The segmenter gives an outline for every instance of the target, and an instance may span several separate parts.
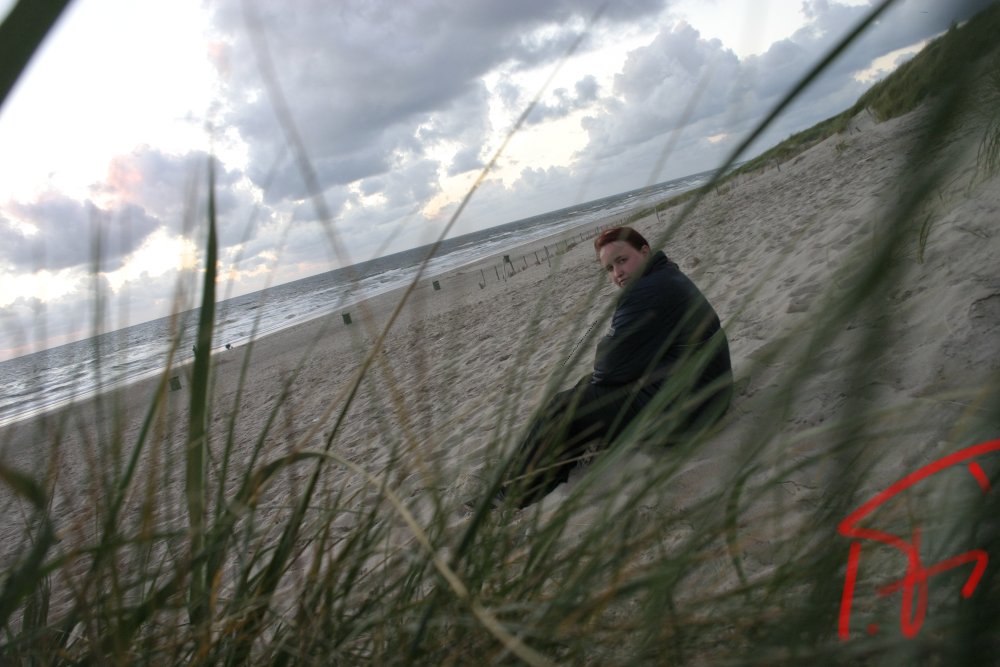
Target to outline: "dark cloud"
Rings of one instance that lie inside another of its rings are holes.
[[[361,182],[359,186],[361,191],[364,196],[371,196],[381,191],[385,186],[385,180],[382,178],[370,178],[372,179],[367,179]]]
[[[336,218],[348,203],[356,205],[359,203],[357,197],[345,187],[329,188],[322,196],[322,204],[331,218]],[[292,209],[292,222],[317,221],[321,218],[321,211],[317,209],[318,202],[311,197],[297,202]]]
[[[0,248],[7,248],[11,239],[23,236],[14,226],[9,220],[2,215],[2,210],[0,210]],[[12,253],[0,252],[0,261],[3,261],[6,265],[0,265],[0,270],[15,270],[15,265],[11,260]]]
[[[345,185],[373,175],[383,174],[388,170],[390,163],[389,156],[370,152],[343,156],[331,156],[314,160],[313,165],[320,182],[332,185]],[[298,199],[303,197],[294,197]]]
[[[482,169],[485,163],[481,157],[481,152],[479,148],[475,146],[466,146],[458,151],[453,158],[447,172],[449,176],[454,176],[469,171]]]
[[[560,59],[601,6],[605,15],[580,48],[586,49],[612,33],[615,25],[657,16],[665,3],[651,0],[608,3],[570,0],[451,3],[340,2],[332,5],[314,0],[298,4],[294,13],[279,5],[258,2],[254,6],[275,74],[322,189],[362,181],[367,197],[393,182],[397,192],[433,191],[429,188],[399,188],[399,179],[383,179],[402,162],[417,163],[436,143],[459,145],[449,164],[437,167],[452,175],[480,167],[489,125],[489,100],[481,78],[488,72],[535,67]],[[691,26],[669,26],[648,46],[633,52],[611,91],[601,91],[592,77],[579,81],[573,90],[554,90],[538,105],[528,120],[537,125],[584,108],[601,107],[586,124],[592,140],[582,157],[610,161],[683,126],[687,128],[687,147],[703,141],[692,130],[721,134],[744,133],[870,9],[822,0],[807,0],[801,4],[808,25],[762,54],[741,61],[719,41],[702,39]],[[249,144],[251,181],[266,188],[265,199],[271,206],[308,197],[301,175],[287,155],[269,180],[276,159],[286,153],[284,130],[278,126],[258,68],[258,55],[238,1],[218,4],[214,22],[228,45],[224,54],[231,123]],[[990,3],[985,0],[902,0],[830,67],[768,135],[778,138],[839,111],[863,91],[851,75],[876,57],[929,36]],[[527,96],[508,79],[501,78],[494,91],[509,109],[518,109]],[[697,167],[708,169],[707,154],[701,154]],[[698,104],[689,110],[686,104],[697,96]]]
[[[149,146],[141,146],[128,154],[115,157],[110,163],[105,181],[91,187],[95,197],[108,198],[138,207],[159,221],[172,235],[189,235],[202,247],[208,208],[208,169],[210,156],[203,151],[192,151],[182,155],[170,154]],[[259,209],[246,189],[238,187],[244,176],[239,171],[227,168],[216,159],[214,163],[216,228],[221,249],[244,241],[248,232],[253,233],[252,224],[271,213]]]
[[[470,87],[468,94],[459,97],[442,106],[441,110],[429,114],[417,130],[415,135],[421,144],[425,142],[432,143],[447,141],[466,143],[478,142],[491,127],[488,119],[490,99],[486,85],[481,81]]]
[[[576,111],[587,108],[598,100],[599,86],[595,77],[587,76],[575,84],[573,94],[564,88],[555,89],[551,95],[555,102],[541,101],[534,106],[527,119],[529,125],[536,125],[546,121],[560,119]]]
[[[96,197],[103,195],[139,206],[178,234],[194,220],[203,219],[207,210],[208,192],[208,168],[210,156],[203,151],[192,151],[182,155],[174,155],[149,146],[140,146],[127,155],[120,155],[111,160],[105,180],[91,188]],[[239,172],[227,168],[215,160],[215,208],[220,220],[233,217],[243,204],[234,187],[242,176]]]
[[[552,0],[542,3],[535,0],[507,0],[502,2],[486,2],[464,3],[457,18],[467,25],[474,26],[483,26],[492,25],[504,29],[524,28],[541,23],[564,22],[572,18],[590,19],[600,11],[602,18],[610,22],[626,22],[657,13],[665,3],[659,0],[622,0],[612,3],[605,0]]]
[[[518,109],[522,107],[522,99],[524,91],[508,78],[504,78],[499,81],[496,87],[496,93],[507,109]]]
[[[210,156],[203,151],[192,151],[183,155],[168,154],[149,146],[140,146],[129,154],[117,156],[111,161],[105,181],[92,187],[95,194],[103,194],[138,205],[168,223],[179,224],[181,220],[188,218],[193,210],[204,211],[207,191],[207,173]],[[231,188],[240,178],[239,173],[225,168],[216,161],[215,173],[216,191],[216,209],[223,216],[237,205]]]
[[[720,126],[731,125],[740,108],[759,110],[759,95],[749,86],[738,57],[716,40],[705,40],[689,25],[682,23],[664,29],[648,46],[631,52],[614,82],[615,97],[604,100],[599,111],[582,122],[590,138],[588,146],[582,151],[577,163],[581,173],[595,182],[626,190],[645,185],[659,152],[675,132],[680,132],[680,147],[695,140],[699,130],[714,134],[723,131]],[[678,164],[676,176],[703,170],[710,165],[695,167],[688,159]],[[602,190],[594,196],[604,196],[621,190]],[[746,109],[741,116],[752,113]]]
[[[344,245],[357,254],[355,259],[368,259],[372,249],[382,245],[381,240],[389,236],[388,244],[395,250],[405,249],[405,245],[400,246],[399,221],[421,219],[420,209],[439,192],[439,164],[434,160],[420,159],[402,163],[377,178],[362,180],[358,187],[365,196],[382,195],[364,206],[355,193],[345,188],[336,189],[339,195],[336,199],[338,213],[332,221],[332,228]],[[333,243],[327,230],[319,224],[315,210],[310,201],[303,201],[293,208],[292,223],[279,250],[283,262],[300,263],[328,263],[332,259],[340,266],[341,260],[335,257]],[[261,252],[269,248],[255,244],[247,252]]]
[[[81,202],[59,194],[50,194],[30,203],[14,202],[8,208],[18,219],[35,227],[38,233],[27,234],[16,228],[8,221],[0,220],[0,253],[5,261],[19,271],[32,271],[42,267],[56,271],[69,268],[99,266],[101,271],[113,271],[121,266],[125,257],[139,247],[160,225],[158,220],[148,215],[142,207],[127,203],[113,210],[102,210],[89,201]]]
[[[364,169],[316,168],[321,187],[386,173],[395,163],[390,157],[403,152],[420,156],[416,135],[480,147],[488,130],[481,77],[499,65],[536,66],[560,58],[603,2],[536,1],[451,3],[344,2],[332,4],[318,1],[297,3],[295,12],[278,3],[255,4],[276,76],[311,159],[318,165],[336,165],[344,161]],[[215,25],[228,41],[228,51],[221,56],[226,64],[231,113],[228,120],[249,143],[251,164],[272,162],[285,139],[276,121],[256,63],[259,53],[249,38],[239,2],[226,2],[216,8]],[[661,0],[609,3],[601,21],[610,24],[655,14],[662,6]],[[279,177],[268,201],[301,198],[303,190]],[[260,185],[262,172],[250,168],[250,177]]]
[[[433,197],[440,191],[438,169],[438,163],[431,160],[422,159],[394,170],[386,176],[386,186],[383,192],[385,196],[389,207],[396,208],[412,209],[419,206]]]
[[[576,98],[579,102],[589,103],[597,100],[599,92],[599,85],[595,77],[588,75],[575,84]]]

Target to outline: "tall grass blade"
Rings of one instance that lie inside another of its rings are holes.
[[[0,109],[32,57],[68,5],[71,0],[19,0],[0,25]]]
[[[215,171],[214,158],[208,158],[208,191],[207,236],[201,306],[199,316],[191,381],[188,435],[186,447],[186,472],[185,483],[189,523],[190,555],[193,563],[198,563],[192,569],[189,608],[192,624],[207,626],[211,611],[209,604],[210,582],[206,580],[204,560],[207,488],[208,429],[210,411],[210,365],[214,322],[217,261],[216,211],[215,204]]]
[[[16,567],[11,567],[6,573],[0,593],[0,627],[6,626],[10,617],[16,610],[26,596],[31,595],[36,588],[45,585],[43,566],[47,554],[56,541],[56,537],[48,513],[46,494],[36,481],[20,472],[0,463],[0,480],[17,495],[23,498],[34,508],[36,517],[31,549]]]

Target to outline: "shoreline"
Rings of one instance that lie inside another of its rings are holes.
[[[520,261],[528,255],[549,250],[549,268],[552,260],[564,253],[567,243],[574,244],[585,234],[592,239],[594,230],[608,225],[618,215],[589,222],[499,251],[492,255],[431,275],[421,276],[411,294],[412,299],[425,290],[432,290],[435,282],[440,283],[442,292],[458,289],[462,299],[468,299],[471,288],[466,284],[477,270],[486,277],[485,284],[478,279],[474,282],[484,290],[504,284],[515,276],[499,270],[506,255],[517,258],[516,274],[528,269]],[[381,329],[400,299],[412,285],[406,284],[344,305],[334,310],[268,333],[228,349],[221,343],[213,349],[213,371],[230,362],[232,354],[251,346],[256,347],[271,338],[294,334],[299,329],[334,328],[345,314],[351,315],[352,320],[360,314],[361,320],[351,323]],[[119,379],[111,382],[111,386],[97,387],[54,404],[37,407],[25,413],[0,420],[0,447],[5,441],[4,431],[33,420],[57,418],[60,412],[81,409],[87,410],[94,402],[131,388],[151,397],[153,389],[167,373],[168,392],[171,377],[183,378],[182,386],[187,387],[193,360],[189,359],[170,367],[146,371],[136,377]],[[486,269],[495,269],[489,276]],[[556,253],[557,245],[564,248]]]

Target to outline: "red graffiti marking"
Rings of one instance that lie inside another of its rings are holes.
[[[922,564],[919,553],[920,541],[920,528],[915,526],[910,542],[895,535],[874,529],[858,527],[858,523],[891,498],[926,478],[953,466],[990,452],[1000,451],[1000,439],[965,448],[931,463],[904,477],[859,507],[839,524],[837,532],[852,540],[849,550],[846,576],[840,607],[838,633],[842,640],[849,640],[850,618],[862,545],[861,540],[872,540],[892,547],[902,552],[907,558],[907,569],[904,577],[877,590],[879,596],[886,596],[902,590],[901,629],[905,637],[912,638],[919,632],[926,615],[928,588],[928,579],[950,569],[974,563],[972,571],[961,590],[962,597],[968,598],[973,594],[988,564],[988,554],[982,549],[971,550],[927,567]],[[989,479],[977,461],[970,461],[966,466],[984,494],[990,490]],[[870,634],[878,630],[876,624],[867,627]],[[916,596],[916,613],[912,607]]]

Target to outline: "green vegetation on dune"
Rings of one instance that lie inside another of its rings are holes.
[[[964,73],[977,61],[1000,48],[1000,4],[996,4],[978,15],[962,26],[953,26],[943,35],[930,42],[917,56],[903,64],[889,76],[872,86],[849,112],[855,113],[863,109],[870,109],[878,120],[883,121],[908,113],[930,96],[948,94],[955,84],[956,73]]]

